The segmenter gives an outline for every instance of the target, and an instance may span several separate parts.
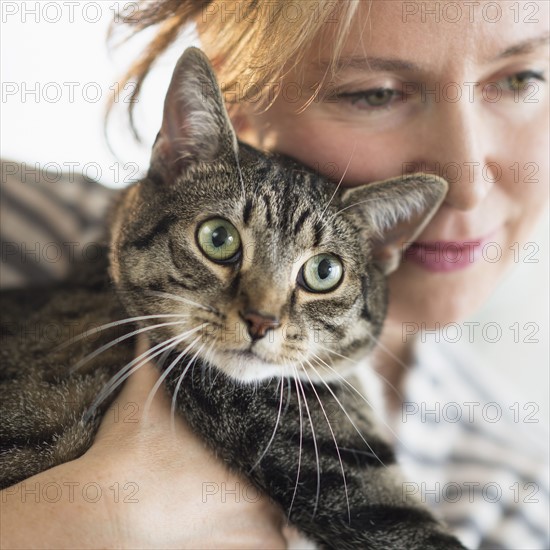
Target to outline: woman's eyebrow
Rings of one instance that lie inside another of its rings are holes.
[[[357,69],[372,72],[381,71],[421,71],[423,67],[411,61],[397,58],[374,57],[366,56],[343,56],[336,61],[335,67],[338,69]],[[547,43],[550,37],[550,32],[543,35],[526,40],[514,45],[508,47],[490,61],[495,61],[504,58],[533,52],[534,50]],[[327,60],[322,60],[315,64],[322,68],[326,68],[330,66],[331,62]]]
[[[355,56],[343,56],[337,60],[334,66],[339,69],[356,69],[368,71],[412,71],[422,69],[419,65],[410,61],[394,58]],[[330,61],[322,60],[314,64],[321,68],[327,68],[332,64]]]
[[[543,34],[543,35],[529,39],[507,48],[494,59],[496,60],[507,57],[524,54],[532,52],[542,45],[547,44],[550,38],[550,33]]]

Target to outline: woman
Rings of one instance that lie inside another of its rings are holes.
[[[512,404],[510,395],[500,395],[467,358],[452,356],[452,345],[429,351],[414,347],[419,327],[430,329],[460,320],[482,305],[513,261],[513,243],[526,241],[548,198],[548,4],[544,2],[513,3],[398,2],[243,2],[149,2],[130,20],[139,29],[162,23],[147,53],[129,72],[140,80],[185,24],[195,20],[203,48],[215,64],[240,138],[258,147],[284,152],[349,187],[414,171],[436,172],[451,182],[447,200],[390,279],[390,309],[379,347],[380,371],[404,397],[388,393],[390,414],[403,444],[397,448],[408,482],[404,488],[429,502],[469,547],[548,548],[548,484],[544,477],[546,460],[525,448],[529,440],[514,423],[492,423],[472,405],[459,407],[460,420],[437,413],[449,403]],[[291,533],[266,497],[247,492],[247,482],[226,471],[178,419],[178,439],[170,434],[166,399],[158,392],[149,418],[133,423],[119,422],[115,415],[106,417],[94,446],[81,458],[38,475],[24,483],[98,483],[108,495],[112,484],[137,483],[137,504],[105,499],[97,507],[77,493],[72,506],[63,506],[63,530],[43,501],[3,498],[5,546],[37,546],[37,534],[20,527],[32,511],[34,523],[41,526],[40,542],[44,547],[105,546],[183,548],[285,548]],[[118,400],[118,405],[143,404],[157,376],[152,365],[131,377]],[[502,250],[500,261],[489,261],[484,253],[491,242]],[[537,182],[527,182],[531,163],[538,165]],[[11,493],[23,494],[20,486]]]

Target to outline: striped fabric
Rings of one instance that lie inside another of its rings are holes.
[[[446,522],[468,548],[550,549],[549,524],[548,436],[534,420],[539,420],[532,408],[514,398],[514,392],[484,376],[485,369],[466,349],[447,343],[417,345],[416,364],[407,375],[402,412],[392,421],[399,461],[404,471],[403,493],[418,495]],[[115,192],[82,176],[43,172],[37,167],[3,160],[1,195],[1,287],[8,288],[48,283],[65,277],[74,259],[94,253],[94,245],[100,237],[107,204]]]
[[[537,412],[537,404],[516,398],[518,392],[486,374],[487,368],[464,346],[441,342],[437,344],[417,344],[415,365],[408,374],[400,418],[396,419],[394,429],[397,435],[397,455],[405,474],[405,491],[419,496],[441,517],[468,548],[497,549],[550,549],[549,452],[549,434],[540,424],[544,421]]]
[[[97,252],[102,231],[105,208],[115,192],[77,173],[65,173],[41,170],[38,163],[21,163],[3,159],[0,163],[1,171],[0,197],[1,283],[2,288],[14,288],[31,284],[42,285],[65,277],[72,263],[83,257],[92,259]]]

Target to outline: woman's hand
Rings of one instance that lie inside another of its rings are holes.
[[[161,386],[145,415],[144,404],[159,374],[152,364],[146,364],[128,380],[115,402],[104,418],[94,443],[87,453],[78,459],[43,472],[17,485],[2,491],[1,548],[107,548],[259,548],[286,549],[281,512],[247,480],[229,471],[204,445],[179,416],[175,417],[175,431],[171,427],[170,400]],[[146,349],[146,340],[141,340],[138,345],[138,354]],[[38,487],[38,499],[29,491]]]

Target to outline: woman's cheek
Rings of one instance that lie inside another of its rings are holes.
[[[507,144],[506,151],[499,159],[502,170],[502,181],[497,183],[502,192],[506,194],[510,202],[514,207],[514,216],[511,221],[512,234],[510,236],[511,246],[516,242],[522,243],[529,240],[531,232],[537,224],[542,215],[548,208],[550,169],[550,159],[548,155],[550,144],[548,121],[549,112],[547,107],[537,123],[519,128],[515,133],[516,139]]]
[[[404,263],[389,279],[389,298],[388,323],[405,327],[412,323],[420,329],[437,329],[447,324],[459,321],[469,316],[483,304],[495,288],[495,284],[512,263],[511,252],[503,250],[498,262],[482,262],[478,265],[469,267],[458,274],[448,274],[434,275],[425,273],[419,268]]]
[[[372,135],[355,125],[331,121],[304,119],[291,123],[279,123],[276,132],[266,132],[263,147],[289,155],[333,181],[340,181],[343,177],[345,186],[355,186],[374,181],[381,180],[401,174],[407,160],[405,149],[408,137],[407,133],[383,132]]]

